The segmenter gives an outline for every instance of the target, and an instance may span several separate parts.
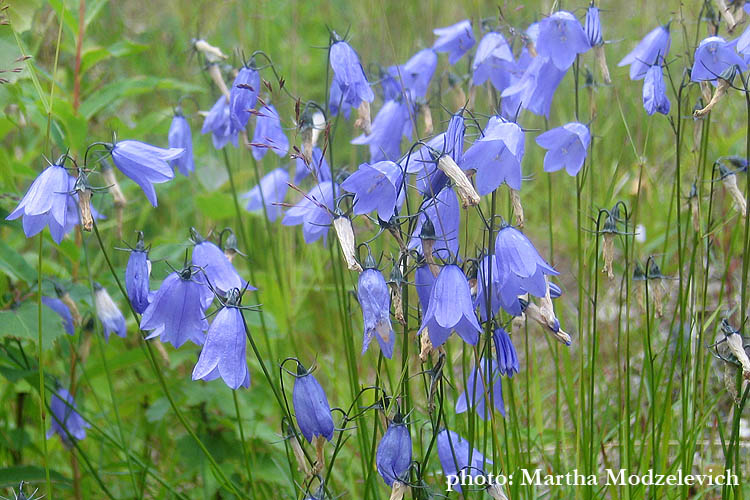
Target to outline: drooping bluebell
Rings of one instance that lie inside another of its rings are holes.
[[[473,345],[477,343],[479,334],[481,330],[475,314],[468,282],[462,270],[456,264],[449,264],[442,267],[433,285],[428,308],[423,317],[420,333],[427,329],[432,346],[436,348],[442,345],[454,330],[467,343]]]
[[[519,107],[538,115],[548,117],[553,97],[557,88],[565,75],[565,71],[558,68],[551,59],[540,56],[532,57],[527,68],[519,80],[508,87],[502,93],[503,100],[510,98],[517,105],[509,107],[509,111],[515,113]]]
[[[465,170],[475,170],[477,191],[481,195],[489,194],[500,186],[504,182],[513,189],[520,190],[522,177],[521,166],[525,150],[524,141],[524,131],[515,123],[506,121],[499,117],[490,117],[482,137],[476,140],[472,146],[465,152],[461,166]]]
[[[223,148],[230,140],[234,146],[238,147],[238,131],[233,130],[230,115],[229,102],[225,95],[220,95],[215,103],[206,115],[201,130],[201,134],[211,133],[214,148],[218,150]]]
[[[189,123],[178,106],[173,117],[168,134],[168,144],[170,148],[181,148],[185,150],[184,154],[177,158],[170,161],[170,164],[180,172],[183,176],[188,176],[194,171],[194,167],[193,147],[191,131]]]
[[[427,48],[419,51],[410,58],[407,62],[402,65],[388,67],[388,73],[394,80],[397,86],[399,82],[402,86],[398,86],[391,93],[391,99],[395,99],[405,93],[400,90],[403,88],[410,103],[412,103],[418,98],[422,98],[426,96],[430,82],[434,74],[438,60],[436,52],[431,48]]]
[[[149,292],[150,294],[149,282],[151,267],[151,263],[148,258],[148,250],[144,244],[143,233],[139,231],[136,247],[131,250],[126,268],[125,277],[126,292],[133,308],[137,313],[141,314],[145,311],[149,304]]]
[[[334,75],[331,86],[331,94],[330,99],[333,104],[335,98],[337,108],[340,100],[348,106],[346,113],[348,117],[348,108],[358,108],[362,101],[370,103],[374,100],[374,94],[366,77],[358,56],[352,47],[346,41],[337,41],[331,45],[329,56]],[[336,115],[340,110],[331,108],[332,115]]]
[[[405,187],[403,183],[403,174],[400,166],[392,161],[379,161],[371,164],[364,163],[341,184],[341,188],[355,195],[353,209],[354,214],[366,214],[376,210],[379,218],[384,221],[388,221],[403,198]]]
[[[185,150],[181,148],[159,148],[136,140],[126,140],[115,143],[111,150],[111,156],[114,164],[121,172],[139,185],[152,205],[157,207],[157,197],[153,184],[166,182],[174,178],[174,172],[168,162],[176,159],[185,154]]]
[[[319,436],[331,441],[334,431],[334,423],[326,394],[322,387],[315,377],[300,363],[298,367],[293,390],[293,404],[296,420],[301,432],[308,442],[312,442],[314,438]]]
[[[227,293],[227,298],[208,329],[203,347],[198,360],[192,372],[192,380],[202,380],[209,381],[220,377],[233,390],[243,387],[247,388],[250,384],[250,376],[246,359],[246,331],[242,313],[239,308],[241,300],[240,289],[234,288]]]
[[[506,331],[501,327],[497,327],[493,334],[493,343],[495,347],[497,370],[504,376],[512,377],[514,373],[518,373],[520,368],[517,353],[510,337]]]
[[[495,363],[483,357],[477,366],[473,368],[467,378],[465,390],[459,396],[456,402],[455,410],[458,415],[472,409],[483,420],[490,419],[492,405],[505,417],[505,411],[500,374]]]
[[[579,172],[584,163],[590,141],[590,132],[586,125],[576,122],[572,122],[543,133],[536,138],[537,144],[543,148],[548,150],[544,159],[544,171],[553,172],[565,168],[569,175],[574,176]]]
[[[77,405],[72,395],[64,388],[58,387],[51,397],[50,402],[51,419],[50,423],[50,427],[46,435],[47,440],[55,434],[59,435],[64,445],[68,448],[72,448],[73,444],[72,439],[80,441],[86,437],[86,429],[92,427],[89,423],[85,421],[77,411]]]
[[[358,145],[369,145],[370,153],[370,162],[373,163],[384,160],[394,161],[398,159],[401,151],[401,144],[402,136],[410,137],[412,128],[409,109],[404,101],[389,100],[385,102],[373,121],[371,125],[371,130],[369,134],[363,134],[352,139],[351,143]]]
[[[712,36],[702,40],[695,50],[694,57],[694,61],[690,75],[693,82],[706,81],[710,81],[715,84],[716,80],[729,68],[733,66],[738,66],[741,72],[747,69],[747,65],[741,56],[737,53],[736,48],[739,41],[735,40],[728,42],[717,36]]]
[[[646,72],[643,85],[642,95],[644,108],[649,116],[657,112],[667,115],[670,111],[671,105],[669,98],[666,91],[666,86],[663,75],[663,70],[660,64],[653,64]]]
[[[455,64],[466,52],[474,46],[475,42],[471,22],[468,20],[464,20],[447,27],[434,29],[433,32],[438,38],[434,43],[432,48],[437,52],[445,52],[449,53],[449,61],[451,65]]]
[[[48,226],[53,239],[56,243],[60,243],[68,230],[78,222],[78,212],[73,192],[76,179],[68,173],[65,167],[59,164],[54,164],[47,167],[34,181],[15,209],[7,216],[5,220],[15,220],[21,216],[24,232],[27,238],[36,235]],[[57,163],[63,163],[59,159]]]
[[[263,209],[264,204],[268,219],[272,222],[276,220],[282,213],[282,208],[280,204],[284,201],[288,188],[289,174],[285,168],[276,168],[267,174],[261,179],[260,184],[255,186],[241,197],[247,200],[246,210],[251,211],[257,211]]]
[[[266,104],[256,112],[256,124],[251,145],[253,157],[257,160],[261,160],[270,148],[278,157],[283,157],[287,154],[289,147],[289,141],[281,126],[279,114],[271,104]]]
[[[437,450],[444,477],[460,475],[464,470],[466,475],[475,478],[480,475],[485,475],[485,465],[491,465],[492,461],[484,456],[480,451],[471,447],[467,440],[463,438],[455,432],[444,429],[437,434]],[[460,484],[453,487],[460,493],[462,492]]]
[[[644,78],[649,68],[656,64],[662,64],[666,59],[669,52],[671,41],[669,24],[655,28],[650,32],[639,42],[635,48],[618,63],[618,66],[623,66],[630,65],[630,69],[629,73],[631,80],[636,80]]]
[[[568,11],[558,11],[539,21],[539,32],[536,42],[536,48],[540,57],[548,57],[559,70],[566,71],[573,63],[577,55],[589,50],[590,46],[587,36],[577,18]]]
[[[407,427],[402,420],[400,414],[396,414],[393,420],[389,425],[378,446],[376,453],[376,466],[379,473],[388,486],[393,486],[394,482],[406,482],[406,475],[411,464],[412,456],[412,443],[409,431]]]
[[[423,201],[420,214],[411,237],[408,247],[422,253],[422,245],[420,234],[426,219],[430,220],[435,230],[433,253],[438,257],[447,259],[452,255],[458,255],[458,242],[460,219],[460,211],[458,199],[453,189],[446,185],[435,197],[428,197]]]
[[[239,70],[230,90],[229,100],[228,98],[229,129],[230,135],[235,135],[246,127],[256,103],[261,84],[259,72],[251,65],[245,65]]]
[[[500,275],[505,277],[505,284],[510,280],[524,291],[538,297],[544,297],[547,291],[547,282],[545,276],[560,274],[549,265],[540,255],[532,243],[523,233],[511,226],[507,225],[498,231],[495,243],[496,264]]]
[[[282,221],[283,225],[293,226],[302,224],[304,240],[308,244],[318,240],[322,237],[326,240],[329,227],[333,220],[334,198],[333,192],[334,184],[330,181],[323,181],[314,187],[294,206],[288,209]]]
[[[98,283],[94,283],[94,296],[97,315],[102,324],[104,332],[105,340],[108,341],[111,333],[114,333],[119,336],[124,338],[126,335],[126,322],[123,315],[105,288]]]
[[[492,31],[488,33],[480,40],[472,66],[473,75],[472,80],[473,85],[478,86],[489,80],[498,91],[504,90],[510,83],[508,68],[508,63],[514,63],[514,58],[512,52],[507,42],[501,33]]]
[[[44,305],[48,307],[60,316],[65,332],[69,335],[74,335],[75,331],[75,328],[72,314],[69,308],[63,301],[58,298],[45,296],[42,296],[41,300]]]
[[[203,270],[204,274],[210,285],[220,293],[225,294],[235,288],[240,289],[244,289],[246,285],[246,281],[242,278],[224,253],[217,245],[210,241],[202,239],[196,231],[193,231],[193,237],[195,245],[192,254],[192,265]],[[196,279],[201,282],[204,278],[199,274]],[[248,290],[255,290],[253,286],[248,286]]]
[[[146,338],[150,339],[159,337],[162,342],[170,343],[177,349],[189,340],[198,345],[203,345],[205,339],[204,333],[208,328],[208,322],[206,318],[206,311],[213,300],[213,294],[207,286],[195,278],[201,272],[192,266],[188,266],[179,272],[172,272],[166,277],[143,314],[140,325],[141,330],[152,331]]]
[[[357,290],[357,297],[362,310],[364,327],[362,350],[363,355],[368,348],[374,336],[377,340],[382,353],[388,359],[392,358],[395,341],[395,335],[391,323],[390,314],[391,298],[389,290],[382,273],[375,267],[367,267],[359,276]]]

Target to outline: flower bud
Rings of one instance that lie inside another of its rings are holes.
[[[456,187],[457,193],[461,199],[464,208],[478,205],[480,201],[480,197],[464,172],[456,163],[453,158],[447,155],[442,155],[438,161],[438,168],[442,171],[452,180]]]
[[[343,254],[349,270],[360,272],[364,271],[361,266],[357,261],[356,254],[355,239],[351,221],[349,218],[341,216],[334,219],[333,224]]]

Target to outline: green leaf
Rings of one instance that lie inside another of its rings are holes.
[[[30,266],[22,256],[8,245],[4,241],[0,240],[0,271],[17,281],[22,280],[30,285],[34,284],[37,279],[36,271]]]
[[[93,91],[81,105],[80,112],[83,117],[89,119],[107,106],[113,105],[126,98],[159,90],[173,90],[185,93],[195,93],[203,91],[200,86],[169,78],[145,77],[138,77],[122,80],[118,80]]]
[[[27,339],[36,342],[38,338],[38,314],[36,302],[24,302],[18,309],[10,310],[0,311],[0,337],[18,337]],[[51,348],[55,339],[65,334],[61,318],[49,308],[42,306],[42,347],[45,351]]]
[[[30,29],[36,11],[42,7],[42,0],[16,0],[9,3],[8,17],[14,30],[19,33],[22,33]]]
[[[117,58],[131,56],[142,52],[148,49],[147,45],[138,44],[128,40],[121,40],[107,47],[91,47],[85,50],[82,55],[81,70],[82,74],[98,63],[110,58]]]

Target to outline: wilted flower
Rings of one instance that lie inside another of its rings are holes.
[[[193,236],[195,243],[192,255],[192,265],[203,270],[205,276],[198,276],[198,280],[208,279],[210,285],[220,293],[224,294],[235,288],[242,289],[246,287],[246,281],[242,279],[230,261],[218,246],[212,242],[202,239],[195,230]],[[255,290],[253,286],[248,286],[248,290]]]
[[[173,167],[177,168],[182,175],[187,176],[194,171],[194,167],[193,148],[191,132],[189,123],[178,107],[173,117],[168,134],[168,144],[170,148],[181,148],[185,150],[184,154],[170,162]]]
[[[723,38],[717,36],[714,36],[703,39],[695,50],[694,59],[694,63],[691,72],[691,80],[696,82],[701,81],[710,81],[715,82],[726,70],[732,66],[739,66],[742,70],[746,69],[746,65],[744,61],[736,51],[737,41],[726,42]]]
[[[251,114],[251,110],[255,107],[261,83],[259,73],[254,67],[243,66],[239,71],[231,87],[228,102],[228,106],[229,122],[230,126],[228,135],[235,135],[240,131],[245,129]]]
[[[365,214],[377,210],[379,219],[389,221],[397,206],[403,198],[405,190],[403,183],[403,174],[400,166],[392,161],[380,161],[370,164],[364,163],[360,165],[358,170],[349,176],[341,185],[342,189],[355,194],[353,212],[357,214]]]
[[[261,160],[265,155],[269,148],[279,157],[284,157],[288,151],[289,147],[289,142],[281,126],[280,118],[275,108],[269,104],[265,104],[260,110],[256,112],[256,125],[251,146],[253,157],[257,160]]]
[[[555,275],[560,274],[546,262],[539,254],[531,242],[523,233],[510,226],[505,226],[498,231],[495,246],[496,263],[499,275],[504,277],[503,283],[513,283],[522,289],[522,290],[538,297],[544,297],[547,291],[546,275]]]
[[[473,85],[477,86],[481,85],[489,79],[498,91],[504,90],[510,83],[507,68],[507,63],[512,63],[514,60],[511,50],[502,34],[497,32],[488,32],[481,40],[477,48],[476,54],[472,66],[473,77],[472,78]]]
[[[321,437],[329,441],[333,438],[334,424],[329,404],[324,390],[315,377],[299,362],[293,390],[293,405],[297,423],[303,435],[308,442],[312,443],[314,438]]]
[[[133,308],[137,313],[141,314],[145,311],[149,304],[149,279],[151,268],[151,263],[148,258],[148,249],[144,246],[143,233],[139,231],[137,243],[135,248],[131,250],[125,273],[125,282],[127,294]]]
[[[177,349],[189,340],[198,345],[204,345],[204,333],[208,328],[208,322],[206,318],[206,311],[213,300],[213,294],[207,286],[194,278],[200,271],[190,266],[179,272],[173,272],[165,278],[142,317],[140,325],[141,330],[148,331],[154,330],[146,339],[160,337],[161,342],[170,343]]]
[[[345,216],[338,216],[333,219],[332,224],[345,260],[347,264],[347,268],[352,271],[362,272],[362,268],[357,259],[356,252],[356,244],[351,219]]]
[[[492,461],[484,457],[481,452],[471,447],[469,443],[455,432],[444,429],[437,434],[437,449],[444,476],[455,476],[464,473],[468,476],[475,477],[480,475],[484,475],[484,469],[485,465],[492,464]],[[457,484],[453,487],[461,494],[461,486]]]
[[[449,52],[449,61],[451,65],[455,64],[466,52],[474,46],[475,42],[473,34],[471,22],[468,20],[464,20],[448,27],[434,29],[433,32],[438,38],[433,45],[432,49],[438,52]]]
[[[633,50],[618,63],[618,66],[623,66],[630,65],[630,76],[631,80],[635,80],[644,78],[649,68],[656,64],[661,64],[667,57],[670,47],[671,41],[670,37],[669,24],[657,27],[644,37]]]
[[[522,177],[521,165],[524,153],[524,131],[515,123],[505,121],[498,117],[491,117],[482,137],[476,141],[464,154],[461,166],[464,170],[473,170],[477,171],[476,178],[477,192],[481,195],[486,195],[497,189],[503,181],[511,188],[515,190],[520,190]]]
[[[409,431],[406,425],[402,422],[400,414],[396,414],[393,421],[388,427],[378,446],[376,454],[376,465],[379,473],[388,486],[394,486],[395,482],[406,483],[406,474],[410,467],[412,456],[412,443]]]
[[[73,445],[71,438],[78,440],[83,440],[86,436],[86,429],[92,426],[85,421],[77,411],[77,406],[73,397],[66,389],[59,387],[52,395],[50,401],[51,418],[50,427],[46,434],[47,440],[55,434],[59,435],[64,445],[70,449]]]
[[[295,170],[294,183],[298,184],[307,177],[312,170],[314,177],[317,182],[323,182],[332,180],[331,170],[320,148],[314,147],[308,164],[304,158],[297,157],[295,163]]]
[[[573,63],[577,55],[588,51],[590,46],[587,36],[577,18],[568,11],[558,11],[540,21],[539,26],[539,32],[536,42],[536,49],[540,57],[548,57],[559,70],[566,71]]]
[[[544,171],[553,172],[565,168],[569,175],[575,176],[583,166],[590,141],[590,133],[587,126],[577,122],[572,122],[548,131],[538,136],[536,140],[538,145],[548,150],[544,159]]]
[[[420,237],[425,220],[429,219],[434,228],[434,245],[432,250],[434,254],[445,259],[458,253],[458,242],[460,218],[460,212],[457,195],[450,187],[445,187],[434,197],[427,197],[423,203],[420,214],[409,244],[409,249],[415,249],[422,253],[422,243]]]
[[[282,221],[283,225],[291,226],[302,224],[305,242],[309,244],[321,238],[326,238],[329,226],[333,220],[332,214],[334,206],[334,184],[330,181],[324,181],[314,187],[305,195],[301,201],[287,211]]]
[[[666,92],[666,86],[663,77],[662,67],[658,64],[654,64],[647,70],[644,81],[643,88],[643,105],[648,115],[652,115],[656,112],[664,114],[668,114],[671,106],[669,99]]]
[[[67,305],[61,299],[45,296],[41,296],[42,303],[48,307],[60,316],[64,329],[68,335],[74,335],[75,329],[73,317],[71,311]]]
[[[499,327],[493,332],[493,342],[495,347],[497,370],[505,376],[512,377],[514,373],[518,373],[520,368],[516,350],[508,333],[503,328]]]
[[[105,340],[108,340],[111,333],[114,333],[123,338],[126,336],[126,322],[123,315],[108,293],[107,290],[97,283],[94,283],[95,294],[94,292],[95,305],[98,317],[102,324],[104,330]]]
[[[532,58],[527,68],[519,80],[508,87],[502,93],[503,100],[510,99],[517,104],[508,110],[515,113],[519,107],[538,115],[548,117],[555,91],[565,75],[565,71],[561,70],[548,58],[538,56]]]
[[[174,178],[174,173],[168,162],[176,159],[185,154],[185,150],[181,148],[172,148],[166,149],[160,148],[134,140],[124,140],[116,143],[111,150],[112,159],[115,165],[121,172],[139,185],[153,206],[157,206],[157,199],[153,184],[166,182]]]
[[[455,410],[457,414],[463,413],[470,409],[474,411],[483,420],[489,420],[491,411],[490,403],[505,417],[505,411],[500,374],[495,363],[491,363],[488,359],[483,359],[471,371],[466,382],[465,391],[459,395],[455,406]],[[492,394],[490,394],[486,384],[491,385]]]
[[[221,95],[210,110],[206,115],[204,121],[200,134],[212,133],[212,141],[215,149],[222,149],[230,140],[236,148],[238,145],[238,131],[233,130],[230,117],[230,109],[228,99],[223,95]]]
[[[54,241],[59,244],[68,230],[78,222],[78,217],[76,201],[73,195],[73,189],[76,179],[68,173],[64,166],[55,163],[46,168],[34,181],[16,208],[5,219],[12,220],[22,217],[24,233],[28,237],[34,236],[43,230],[45,226],[49,226],[50,232]],[[63,163],[61,158],[57,163]]]
[[[737,185],[737,179],[736,172],[730,170],[725,166],[720,164],[719,169],[721,174],[720,179],[723,185],[734,201],[735,207],[742,216],[745,217],[747,209],[747,202],[744,195]]]
[[[385,102],[372,124],[369,134],[363,134],[353,139],[350,143],[358,145],[369,145],[371,163],[384,160],[397,160],[401,150],[401,140],[402,136],[410,137],[412,126],[410,119],[409,109],[403,101],[390,100]]]
[[[241,297],[239,289],[235,288],[228,292],[227,300],[216,315],[208,330],[201,353],[192,373],[192,380],[204,380],[209,381],[220,377],[231,389],[235,390],[242,386],[247,388],[250,384],[250,376],[246,360],[246,330],[242,313],[239,308]]]
[[[252,211],[261,210],[265,204],[265,210],[269,221],[273,222],[281,215],[282,211],[281,205],[286,195],[288,188],[289,173],[283,168],[276,168],[264,176],[261,180],[259,184],[240,197],[248,200],[245,210]]]
[[[388,359],[392,358],[395,339],[395,334],[392,328],[390,317],[391,298],[388,287],[381,272],[375,268],[369,267],[359,275],[357,295],[363,313],[364,333],[362,349],[362,355],[367,350],[373,338],[376,338],[383,354]]]
[[[357,54],[349,44],[343,41],[337,41],[331,45],[329,55],[330,63],[334,73],[331,90],[331,101],[334,101],[334,89],[337,93],[336,106],[341,101],[347,103],[349,107],[358,108],[362,102],[371,103],[374,99],[374,94],[366,77]],[[338,109],[331,108],[332,115],[337,115]]]
[[[442,345],[454,329],[465,342],[473,345],[477,343],[479,334],[481,330],[474,313],[470,289],[466,277],[460,268],[454,264],[449,264],[442,268],[433,286],[428,308],[423,317],[420,333],[427,328],[432,345],[436,348]]]

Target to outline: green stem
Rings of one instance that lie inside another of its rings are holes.
[[[52,487],[49,466],[48,449],[46,435],[46,420],[44,374],[43,350],[42,345],[43,339],[42,316],[42,291],[43,233],[38,234],[38,281],[37,306],[38,334],[37,345],[39,364],[39,386],[40,398],[39,402],[40,420],[40,435],[42,440],[43,460],[48,498],[52,498]]]

